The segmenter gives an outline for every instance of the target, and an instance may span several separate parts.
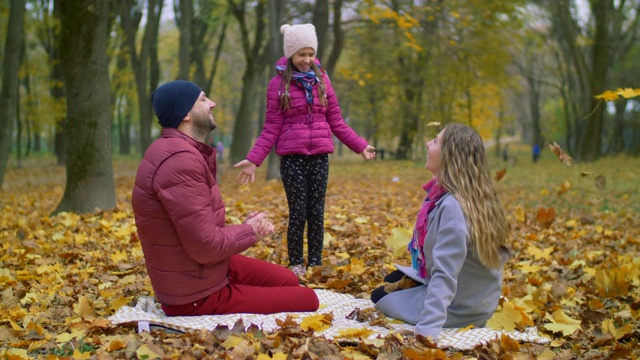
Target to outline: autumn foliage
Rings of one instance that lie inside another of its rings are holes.
[[[157,329],[139,334],[135,325],[113,327],[106,318],[123,305],[134,305],[137,297],[152,294],[131,210],[130,194],[138,159],[116,159],[117,208],[84,215],[66,213],[50,216],[64,190],[64,170],[49,158],[26,161],[23,169],[9,169],[0,197],[0,236],[1,241],[0,264],[1,306],[0,315],[0,356],[7,359],[114,358],[340,359],[419,359],[504,358],[509,359],[638,358],[640,286],[640,197],[638,193],[640,160],[628,158],[605,159],[595,163],[570,165],[548,150],[536,165],[523,154],[517,162],[507,164],[491,158],[499,193],[506,207],[511,229],[512,257],[505,267],[504,298],[488,326],[510,330],[535,326],[539,333],[553,339],[549,346],[517,342],[505,336],[466,352],[438,348],[430,339],[397,333],[373,340],[362,340],[367,334],[354,329],[331,341],[313,334],[332,323],[331,316],[320,315],[303,319],[288,318],[279,321],[277,331],[264,333],[257,324],[237,324],[232,328],[221,327],[209,332],[182,333]],[[396,262],[407,262],[405,248],[423,193],[421,185],[430,178],[421,163],[390,161],[364,161],[332,157],[326,208],[326,229],[324,266],[307,272],[308,285],[366,298]],[[277,227],[276,233],[249,251],[252,256],[286,265],[286,235],[287,207],[281,183],[264,181],[259,171],[255,185],[241,187],[234,183],[235,170],[224,168],[220,178],[229,222],[236,223],[252,210],[265,210]],[[369,309],[359,309],[349,316],[384,327],[386,321]]]

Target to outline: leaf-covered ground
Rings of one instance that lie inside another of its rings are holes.
[[[566,166],[546,150],[540,163],[534,164],[524,155],[516,162],[493,161],[493,172],[501,179],[496,186],[506,207],[512,231],[513,257],[505,267],[504,301],[490,326],[511,329],[532,325],[553,341],[550,346],[519,344],[504,337],[470,351],[438,350],[426,339],[396,333],[375,341],[362,341],[355,337],[338,342],[313,335],[313,327],[304,329],[294,320],[283,322],[277,331],[265,334],[255,325],[245,332],[241,326],[185,334],[162,331],[138,334],[134,326],[114,327],[105,319],[123,305],[134,305],[136,297],[152,294],[130,206],[130,193],[138,159],[124,158],[116,160],[117,209],[87,215],[67,214],[50,215],[64,191],[64,168],[56,166],[52,158],[28,159],[22,169],[9,168],[0,197],[0,287],[2,292],[0,314],[0,357],[11,359],[72,357],[105,359],[120,358],[335,359],[459,359],[463,358],[548,359],[610,359],[639,357],[640,244],[640,158],[608,158],[594,163]],[[326,208],[325,265],[307,273],[308,286],[327,288],[365,298],[395,263],[405,261],[406,232],[411,228],[423,194],[420,186],[430,178],[421,163],[390,161],[364,162],[355,158],[332,158]],[[250,210],[265,210],[278,228],[274,235],[248,252],[253,256],[286,265],[286,235],[287,207],[281,183],[264,181],[262,172],[254,185],[243,187],[234,184],[235,171],[226,167],[220,177],[230,223],[239,222]]]

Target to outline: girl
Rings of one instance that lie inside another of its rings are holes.
[[[316,57],[317,43],[315,28],[312,24],[292,25],[284,24],[280,29],[284,37],[284,56],[276,64],[277,75],[269,82],[267,92],[267,107],[264,127],[254,146],[245,159],[233,166],[241,169],[237,179],[240,184],[253,183],[256,166],[260,166],[275,144],[277,155],[281,156],[280,170],[289,208],[289,225],[287,231],[287,240],[289,264],[294,272],[300,276],[306,273],[303,255],[303,236],[305,225],[308,225],[307,235],[308,245],[308,266],[321,266],[324,232],[324,204],[328,178],[328,154],[334,151],[332,134],[367,161],[375,157],[375,149],[353,131],[343,120],[335,93],[327,76]]]
[[[425,166],[435,177],[424,186],[427,196],[419,212],[413,235],[408,247],[413,265],[408,267],[396,265],[397,269],[385,277],[385,282],[395,283],[408,277],[415,287],[388,293],[383,286],[373,291],[371,298],[377,309],[389,316],[416,325],[416,334],[437,338],[443,327],[465,327],[472,324],[478,327],[483,326],[496,309],[501,292],[503,262],[507,259],[508,226],[503,209],[492,182],[481,138],[472,128],[458,124],[449,124],[432,140],[427,143],[427,158]]]

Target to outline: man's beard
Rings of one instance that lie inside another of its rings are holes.
[[[198,118],[194,123],[194,129],[196,133],[203,137],[206,137],[210,132],[214,130],[217,126],[214,120],[213,122],[210,118],[211,114],[207,114],[207,116],[202,118]]]

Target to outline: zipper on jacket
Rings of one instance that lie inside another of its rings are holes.
[[[308,134],[308,140],[307,155],[311,155],[311,151],[312,131],[311,127],[312,127],[311,121],[312,115],[311,105],[307,105],[308,110],[308,114],[306,115],[307,119],[306,124],[307,122]]]

